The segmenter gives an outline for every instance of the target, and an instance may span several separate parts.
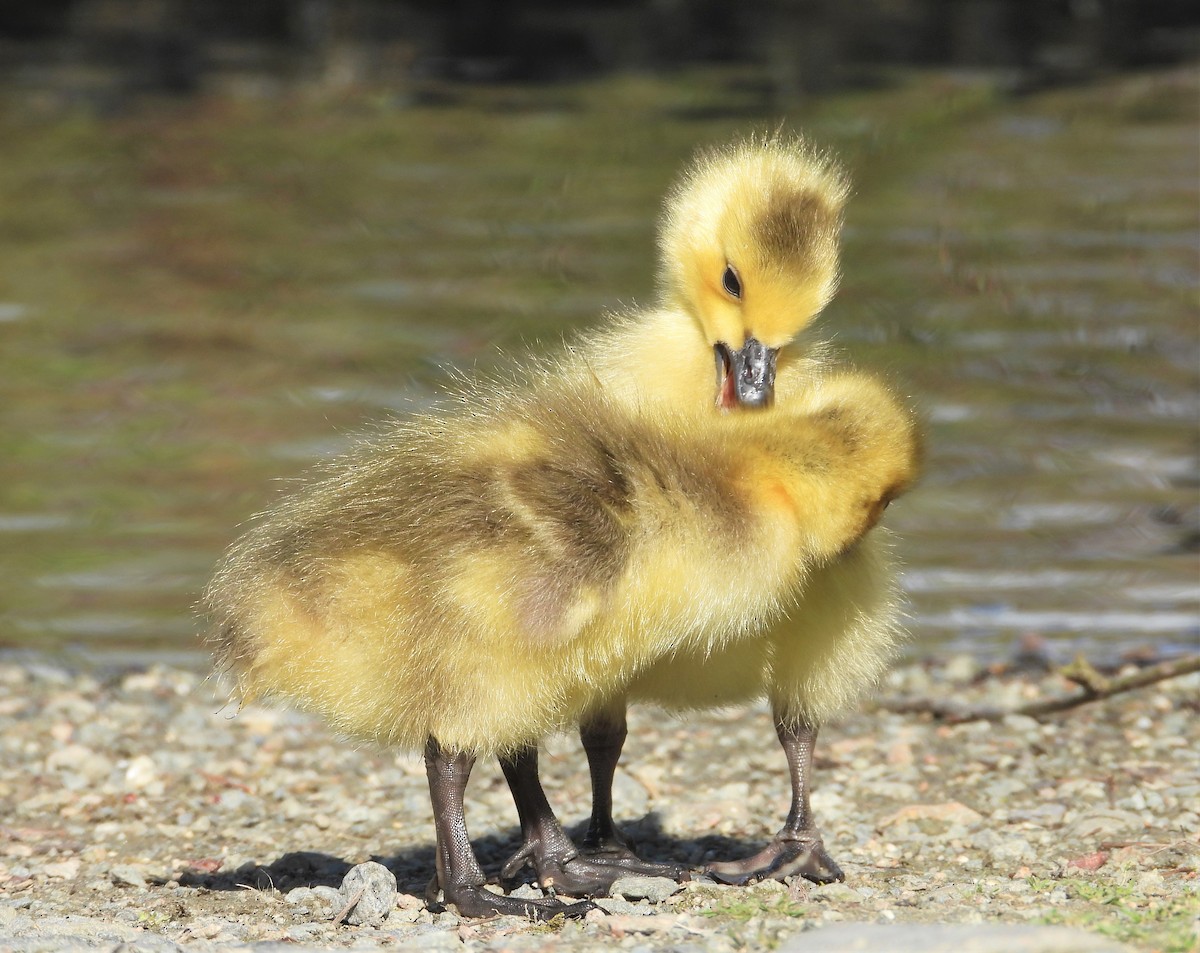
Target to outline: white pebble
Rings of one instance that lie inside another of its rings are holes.
[[[128,790],[143,790],[158,778],[158,770],[153,758],[147,755],[140,755],[131,760],[125,772],[125,785]]]

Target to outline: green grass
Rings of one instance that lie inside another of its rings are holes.
[[[1167,953],[1194,953],[1198,945],[1197,926],[1200,921],[1200,893],[1177,890],[1164,896],[1150,896],[1134,884],[1069,876],[1060,880],[1029,878],[1029,884],[1036,893],[1047,893],[1056,888],[1065,889],[1070,901],[1061,907],[1047,911],[1039,918],[1042,923],[1082,928],[1143,949]]]
[[[743,890],[699,890],[686,898],[680,908],[688,910],[704,918],[734,943],[736,949],[747,951],[776,950],[788,936],[793,935],[796,928],[789,922],[811,916],[814,908],[793,901],[785,894],[756,887]]]
[[[750,893],[742,893],[735,897],[723,898],[716,905],[697,911],[701,916],[744,923],[756,918],[765,917],[802,918],[809,915],[811,908],[792,901],[785,897],[763,897]]]

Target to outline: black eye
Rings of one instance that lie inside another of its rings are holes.
[[[740,298],[742,294],[742,289],[740,281],[736,271],[732,265],[727,264],[722,279],[723,288],[729,295],[735,298]]]

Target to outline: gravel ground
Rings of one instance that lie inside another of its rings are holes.
[[[467,950],[578,950],[598,945],[641,951],[806,949],[841,950],[879,948],[882,923],[891,949],[1092,951],[1128,948],[1185,952],[1197,948],[1200,907],[1200,677],[1193,675],[1072,710],[1042,723],[1015,715],[997,723],[939,724],[922,715],[890,713],[870,704],[823,730],[814,807],[831,851],[847,872],[845,884],[765,883],[742,889],[705,883],[636,885],[582,922],[534,924],[507,918],[466,922],[447,910],[428,909],[421,896],[433,866],[431,812],[419,758],[346,745],[309,717],[269,708],[222,709],[223,685],[183,668],[71,671],[53,662],[0,663],[0,950],[114,949],[205,951],[241,947]],[[648,856],[692,863],[751,852],[781,822],[787,799],[784,762],[764,710],[710,713],[683,722],[636,710],[616,790],[617,812]],[[881,691],[884,696],[923,696],[1010,705],[1068,689],[1059,675],[982,672],[964,658],[898,669]],[[517,843],[514,809],[497,767],[480,763],[468,791],[469,823],[483,864],[493,872]],[[587,780],[582,753],[571,738],[557,738],[542,756],[547,789],[564,818],[575,824],[587,813]],[[373,859],[396,875],[396,903],[383,885],[384,910],[332,920],[346,905],[338,890],[350,867]]]

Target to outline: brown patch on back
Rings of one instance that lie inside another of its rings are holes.
[[[558,556],[565,559],[564,567],[581,583],[607,583],[619,574],[627,556],[628,539],[624,519],[631,509],[631,485],[617,464],[615,455],[600,441],[596,440],[568,467],[546,460],[534,460],[517,464],[508,475],[508,491],[520,505],[527,528],[543,541],[552,540]]]
[[[859,428],[859,423],[845,407],[833,406],[824,409],[813,415],[813,420],[828,425],[828,432],[830,437],[836,437],[840,442],[844,450],[849,453],[858,453],[863,446],[863,436]]]

